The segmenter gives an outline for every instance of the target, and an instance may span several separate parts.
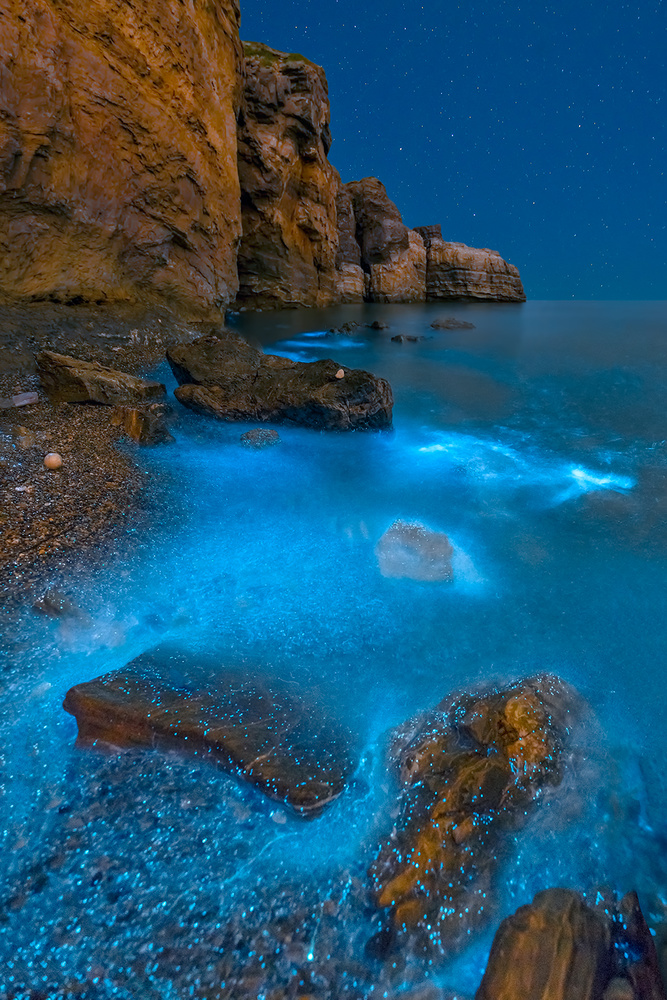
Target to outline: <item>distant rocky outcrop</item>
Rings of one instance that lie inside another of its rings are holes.
[[[236,249],[241,230],[240,193],[236,157],[236,116],[244,88],[238,0],[185,5],[177,0],[165,0],[157,9],[153,0],[133,0],[120,6],[113,0],[92,0],[63,3],[52,0],[5,0],[0,15],[0,297],[12,299],[48,299],[70,303],[105,300],[179,303],[190,310],[222,307],[235,297],[237,286]]]
[[[386,381],[365,371],[345,368],[330,359],[301,364],[284,357],[264,354],[233,332],[219,336],[208,336],[191,343],[171,347],[167,353],[168,360],[180,385],[175,394],[180,403],[195,411],[227,421],[250,421],[296,424],[314,428],[334,430],[379,429],[391,426],[393,402],[392,389]]]
[[[251,308],[271,308],[330,305],[336,298],[335,268],[338,245],[336,206],[339,176],[327,159],[331,141],[328,89],[324,70],[301,55],[282,53],[258,43],[244,43],[246,79],[238,133],[238,164],[242,198],[243,235],[238,254],[239,285],[238,302]]]
[[[462,243],[448,242],[443,239],[440,224],[426,227],[418,227],[416,231],[422,236],[426,247],[427,262],[426,269],[426,296],[428,300],[444,300],[473,298],[501,301],[525,301],[525,295],[518,269],[504,260],[495,250],[470,248]]]
[[[385,187],[377,178],[369,177],[360,181],[347,184],[346,189],[350,196],[354,215],[356,239],[360,249],[361,264],[366,276],[365,299],[374,302],[415,302],[424,301],[426,293],[426,255],[422,237],[405,226],[398,208],[388,197]]]

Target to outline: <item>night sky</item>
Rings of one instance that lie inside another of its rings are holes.
[[[242,37],[303,54],[326,68],[330,91],[334,140],[330,157],[346,181],[373,174],[381,178],[409,226],[442,223],[444,238],[495,249],[520,268],[528,296],[539,299],[667,299],[667,192],[666,181],[667,1],[565,0],[546,4],[538,0],[454,3],[443,0],[242,0]]]

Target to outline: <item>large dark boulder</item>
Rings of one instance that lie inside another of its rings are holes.
[[[219,336],[208,336],[192,343],[169,348],[167,356],[175,376],[181,384],[174,394],[182,404],[198,412],[229,421],[250,421],[297,424],[313,428],[342,430],[383,428],[391,425],[393,402],[391,387],[386,381],[362,370],[342,368],[332,360],[303,363],[280,357],[264,354],[232,332]]]
[[[506,834],[524,821],[528,810],[550,785],[557,785],[561,779],[568,736],[579,701],[574,691],[558,678],[544,675],[516,683],[504,690],[463,696],[443,703],[405,727],[397,736],[391,751],[402,783],[397,824],[385,840],[370,871],[378,907],[387,909],[387,925],[421,951],[449,954],[469,941],[469,934],[489,917],[494,905],[494,880],[498,851]]]
[[[341,794],[356,765],[352,737],[309,700],[275,682],[235,673],[214,657],[205,658],[163,647],[132,660],[124,669],[73,687],[66,695],[63,707],[78,719],[78,745],[104,744],[122,748],[139,747],[176,750],[205,758],[256,786],[272,799],[284,802],[301,815],[314,815]]]
[[[111,405],[146,402],[161,399],[167,391],[163,384],[146,380],[93,363],[43,350],[36,358],[37,369],[42,386],[52,402],[78,402]]]

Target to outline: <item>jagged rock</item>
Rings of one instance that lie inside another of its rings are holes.
[[[345,187],[351,198],[356,224],[356,238],[361,250],[361,266],[368,276],[367,299],[373,302],[423,302],[426,294],[426,252],[421,236],[404,225],[398,208],[388,197],[385,187],[377,178],[369,177],[357,182],[349,182]]]
[[[392,752],[402,785],[397,824],[385,841],[370,872],[378,906],[387,910],[387,921],[399,935],[407,935],[412,945],[428,952],[450,953],[467,942],[470,931],[487,920],[494,903],[494,873],[498,848],[504,833],[524,821],[528,810],[548,786],[561,782],[565,744],[579,706],[575,693],[560,679],[545,675],[515,683],[504,691],[467,695],[444,702],[406,727],[396,736]]]
[[[236,157],[236,115],[243,90],[238,0],[185,5],[177,0],[165,0],[156,11],[154,0],[136,0],[121,11],[116,0],[60,3],[56,0],[5,0],[0,18],[0,49],[3,55],[0,99],[0,294],[11,298],[50,299],[71,303],[96,300],[178,302],[189,307],[213,308],[233,300],[237,290],[236,247],[241,232],[240,197]]]
[[[593,1000],[601,1000],[603,991],[610,978],[610,928],[605,919],[587,906],[576,892],[560,889],[552,889],[538,894],[531,905],[522,907],[503,922],[495,936],[486,971],[475,1000]]]
[[[471,248],[461,243],[443,241],[440,225],[416,228],[425,242],[427,259],[426,270],[426,296],[428,300],[475,298],[499,301],[525,301],[525,295],[518,269],[504,260],[495,250]]]
[[[452,557],[453,547],[444,533],[435,532],[418,523],[410,523],[398,519],[380,539],[375,548],[375,552],[382,575],[389,578],[408,578],[419,581],[434,582],[449,581],[453,579]]]
[[[52,402],[91,402],[109,405],[124,403],[141,402],[159,399],[165,395],[167,388],[162,384],[134,377],[98,364],[80,360],[45,350],[36,356],[37,368],[41,383]]]
[[[430,324],[432,329],[463,330],[475,329],[475,324],[454,318],[437,319]]]
[[[281,441],[278,434],[274,429],[256,428],[247,432],[241,436],[241,443],[246,447],[258,450],[277,445]]]
[[[193,343],[169,348],[167,358],[180,385],[175,396],[184,405],[199,412],[225,420],[299,424],[310,427],[340,430],[384,428],[391,425],[393,401],[391,388],[386,381],[362,370],[343,369],[332,359],[300,364],[286,358],[263,354],[235,334],[205,337]],[[336,377],[342,369],[344,378]]]
[[[242,196],[243,234],[238,257],[239,283],[238,303],[253,308],[270,308],[329,305],[335,300],[337,243],[336,196],[339,186],[338,174],[326,158],[331,144],[328,88],[324,70],[301,55],[281,53],[267,46],[244,42],[246,82],[238,135],[238,165]]]
[[[352,736],[308,701],[277,682],[267,682],[228,671],[216,657],[204,658],[163,646],[132,661],[125,669],[73,687],[66,695],[63,707],[78,719],[78,745],[109,744],[114,747],[140,747],[176,750],[204,757],[255,786],[272,799],[285,802],[301,815],[314,815],[341,794],[356,765]]]
[[[113,425],[120,427],[128,437],[139,444],[152,445],[174,442],[174,438],[169,431],[165,419],[165,406],[159,403],[141,407],[116,406],[112,412],[111,420]]]
[[[636,892],[630,892],[622,899],[618,907],[619,919],[615,924],[616,936],[616,953],[629,957],[624,970],[638,1000],[666,1000],[667,995],[662,979],[655,942],[644,918]]]
[[[341,183],[336,200],[338,227],[338,251],[336,257],[336,279],[337,283],[336,300],[341,303],[359,303],[364,300],[365,290],[365,276],[361,264],[361,249],[356,237],[356,222],[352,199],[348,188]]]

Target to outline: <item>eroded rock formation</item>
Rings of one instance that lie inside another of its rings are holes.
[[[239,283],[238,303],[254,308],[330,305],[336,298],[335,268],[338,245],[336,206],[339,177],[327,158],[331,142],[329,97],[325,70],[299,55],[282,53],[261,44],[245,43],[246,84],[239,126],[238,163],[242,194],[243,236],[238,255]]]
[[[235,297],[237,286],[236,249],[241,230],[240,193],[236,158],[236,115],[243,92],[238,0],[216,0],[201,5],[190,0],[166,0],[158,6],[151,0],[89,0],[85,3],[68,0],[5,0],[0,17],[0,296],[75,302],[103,300],[168,300],[195,309],[223,306]]]
[[[234,674],[213,658],[204,658],[164,647],[139,656],[123,670],[71,688],[65,699],[64,708],[78,719],[78,745],[105,744],[123,748],[134,747],[173,749],[200,755],[261,789],[270,798],[287,803],[299,814],[316,814],[341,793],[356,764],[351,736],[313,706],[278,685]]]
[[[416,231],[421,235],[426,247],[426,297],[430,300],[475,298],[502,301],[525,301],[525,295],[518,269],[504,260],[495,250],[470,248],[464,244],[444,241],[440,225],[425,227],[418,227]]]
[[[421,236],[404,225],[399,209],[388,197],[385,187],[377,178],[371,177],[358,181],[345,185],[351,199],[355,222],[356,239],[360,248],[362,268],[367,276],[365,296],[370,302],[415,302],[424,301],[426,294],[426,252]]]
[[[393,403],[392,389],[386,381],[362,370],[343,368],[330,359],[307,363],[295,362],[287,358],[264,354],[235,333],[219,336],[207,336],[192,343],[170,347],[166,356],[180,385],[174,394],[182,404],[195,411],[229,421],[251,421],[298,424],[315,428],[336,430],[377,429],[391,426]]]
[[[504,691],[465,696],[442,704],[398,735],[393,752],[402,785],[399,817],[370,871],[378,906],[387,910],[388,928],[395,934],[405,934],[417,950],[447,954],[467,942],[470,931],[484,922],[493,910],[495,855],[504,832],[518,825],[533,802],[562,777],[564,747],[579,703],[575,693],[556,677],[542,676],[516,683]]]

